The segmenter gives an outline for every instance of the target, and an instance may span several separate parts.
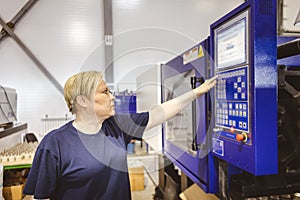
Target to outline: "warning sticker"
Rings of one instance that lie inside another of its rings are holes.
[[[201,45],[200,44],[198,54],[198,58],[205,56],[204,55],[204,53]]]
[[[204,53],[201,45],[198,46],[200,47],[197,46],[183,54],[183,63],[184,65],[189,63],[199,58],[204,56]]]

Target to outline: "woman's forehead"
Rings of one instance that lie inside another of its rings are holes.
[[[107,88],[107,85],[105,81],[102,80],[98,83],[97,88],[98,89],[103,89]]]

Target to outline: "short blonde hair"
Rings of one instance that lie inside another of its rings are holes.
[[[80,95],[86,96],[86,97],[90,98],[91,95],[94,90],[102,79],[102,73],[98,71],[88,71],[84,72],[81,72],[74,75],[69,78],[66,82],[64,86],[64,96],[65,100],[70,112],[74,114],[76,109],[75,106],[76,97]]]

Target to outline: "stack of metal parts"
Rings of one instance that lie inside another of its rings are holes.
[[[8,149],[6,149],[1,152],[0,153],[0,163],[4,163],[11,162],[9,163],[19,162],[33,159],[34,155],[36,151],[37,145],[38,147],[38,142],[28,142],[30,143],[25,142],[23,143],[19,143],[12,147]]]

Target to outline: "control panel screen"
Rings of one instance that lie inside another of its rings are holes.
[[[216,30],[215,34],[216,36],[215,40],[216,48],[216,60],[215,58],[217,68],[223,68],[247,62],[246,61],[246,55],[247,51],[246,48],[246,18],[242,18],[225,28],[223,26]]]

